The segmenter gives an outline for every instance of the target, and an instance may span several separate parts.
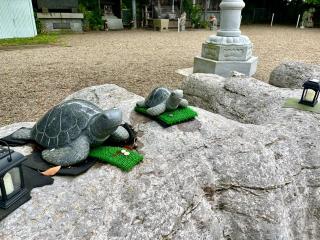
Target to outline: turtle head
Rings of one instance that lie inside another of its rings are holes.
[[[118,127],[122,122],[122,113],[120,109],[116,108],[112,108],[96,115],[93,119],[90,128],[90,132],[93,137],[97,139],[105,139],[113,133]]]
[[[178,100],[180,101],[183,97],[183,90],[181,90],[177,89],[177,90],[172,91],[170,97],[173,99]]]
[[[172,91],[168,100],[167,104],[169,109],[176,109],[178,106],[180,102],[183,98],[183,90],[181,90],[177,89],[177,90]]]

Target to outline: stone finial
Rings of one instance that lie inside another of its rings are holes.
[[[220,3],[221,13],[221,22],[220,29],[217,33],[218,36],[236,37],[240,36],[241,32],[240,30],[241,16],[241,10],[244,8],[245,4],[242,0],[224,0]]]

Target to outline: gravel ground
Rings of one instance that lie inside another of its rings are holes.
[[[0,77],[1,81],[0,126],[19,121],[34,121],[44,114],[47,110],[73,92],[88,86],[109,83],[113,83],[145,97],[154,86],[161,85],[172,87],[179,86],[183,78],[174,71],[178,69],[191,67],[193,63],[193,57],[200,54],[202,42],[212,33],[206,30],[190,31],[179,33],[174,31],[164,32],[157,32],[141,30],[133,31],[129,31],[87,33],[83,34],[64,35],[61,40],[62,44],[58,46],[43,46],[34,48],[0,49]],[[302,61],[306,63],[320,64],[320,29],[298,29],[286,27],[242,26],[242,32],[249,37],[254,44],[254,55],[259,57],[258,70],[255,77],[264,81],[268,81],[269,74],[280,62],[291,60]]]

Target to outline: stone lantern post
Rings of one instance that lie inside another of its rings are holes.
[[[194,66],[193,73],[214,73],[226,77],[230,76],[232,71],[237,71],[249,76],[253,75],[256,71],[258,57],[252,56],[252,44],[248,37],[241,34],[240,28],[241,18],[241,10],[244,8],[245,4],[242,0],[223,0],[220,5],[221,13],[220,26],[220,30],[218,30],[216,35],[211,35],[202,46],[202,51],[201,56],[194,57]]]

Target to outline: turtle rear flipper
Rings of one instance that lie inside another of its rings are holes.
[[[166,103],[160,103],[162,104],[157,105],[154,107],[149,108],[147,109],[147,113],[152,116],[157,116],[163,113],[164,111],[165,113],[166,107]]]
[[[42,153],[42,155],[43,159],[52,164],[57,165],[64,166],[68,166],[73,165],[82,161],[86,159],[88,155],[90,150],[90,146],[89,142],[88,137],[84,136],[80,136],[80,137],[76,139],[68,145],[64,147],[45,150]]]
[[[22,140],[28,140],[32,139],[32,137],[31,133],[32,129],[30,128],[20,128],[11,135],[12,138]]]

